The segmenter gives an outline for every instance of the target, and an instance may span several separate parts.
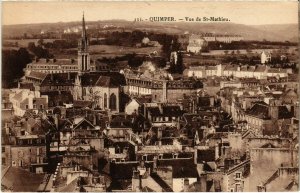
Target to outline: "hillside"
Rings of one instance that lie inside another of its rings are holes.
[[[108,21],[98,21],[86,22],[90,29],[101,29],[105,25],[113,25],[120,28],[132,30],[137,29],[148,31],[154,31],[163,33],[167,33],[182,34],[186,31],[189,31],[191,33],[205,33],[205,32],[226,34],[238,34],[243,36],[247,40],[261,40],[265,39],[269,41],[298,41],[298,24],[265,25],[250,26],[248,25],[229,23],[217,23],[175,22],[170,23],[154,22],[134,22],[122,20],[110,20]],[[3,37],[7,37],[9,35],[22,35],[25,33],[40,33],[41,30],[48,31],[46,30],[61,32],[65,29],[69,27],[79,26],[82,23],[78,22],[67,22],[35,24],[9,25],[3,26]]]

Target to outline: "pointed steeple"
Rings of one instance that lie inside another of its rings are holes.
[[[78,42],[78,68],[80,73],[89,71],[90,69],[90,58],[88,50],[89,44],[88,38],[87,35],[85,21],[84,14],[83,12],[82,23],[82,35]]]
[[[84,13],[83,11],[82,25],[82,38],[83,40],[87,40],[86,31],[85,22]]]

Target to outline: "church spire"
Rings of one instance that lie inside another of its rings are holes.
[[[82,25],[82,40],[87,40],[86,31],[85,22],[84,13],[83,11]]]
[[[89,44],[87,35],[85,21],[84,14],[83,12],[82,23],[82,32],[81,37],[78,43],[78,66],[79,72],[86,72],[90,70],[90,57],[88,52],[88,48]]]

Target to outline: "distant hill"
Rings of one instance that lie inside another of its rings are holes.
[[[135,22],[123,20],[109,20],[105,21],[92,21],[87,23],[90,29],[95,28],[99,29],[106,25],[113,25],[121,28],[130,30],[137,29],[148,31],[153,31],[165,33],[183,34],[184,32],[188,31],[191,33],[203,33],[208,32],[212,33],[229,34],[236,34],[241,35],[247,40],[261,40],[265,39],[269,41],[298,41],[298,24],[258,25],[253,26],[240,24],[230,23],[213,23],[179,22],[166,23],[160,22]],[[3,26],[3,36],[5,37],[9,35],[21,35],[25,33],[40,33],[41,30],[47,31],[48,30],[61,32],[68,27],[78,26],[82,23],[79,21],[75,22],[67,22],[51,23],[31,24],[11,25],[7,25]]]

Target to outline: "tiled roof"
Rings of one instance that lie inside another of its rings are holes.
[[[123,163],[111,163],[110,168],[110,174],[113,179],[132,179],[133,171],[133,169],[137,167],[138,166],[138,162],[129,162],[125,163],[127,162]]]
[[[237,71],[237,66],[233,65],[226,65],[226,68],[225,66],[224,71]]]
[[[246,111],[246,114],[249,114],[256,117],[264,119],[268,119],[269,117],[269,113],[268,115],[269,110],[268,105],[262,102],[260,103],[255,103],[252,108]]]
[[[268,73],[287,73],[287,70],[286,69],[276,68],[270,68],[269,70],[268,68]]]
[[[33,65],[72,65],[77,66],[77,60],[73,59],[74,60],[70,59],[53,59],[49,60],[45,59],[39,59],[37,62],[35,61],[30,64]]]
[[[198,174],[196,164],[194,164],[194,162],[193,158],[189,159],[178,159],[162,160],[158,160],[158,167],[163,166],[172,166],[173,174],[173,178],[197,178],[198,176]]]
[[[35,88],[34,89],[34,84],[33,83],[29,83],[21,82],[19,88],[21,89],[25,89],[34,90]]]
[[[2,177],[1,184],[4,185],[9,188],[12,188],[13,192],[36,192],[40,184],[41,182],[42,184],[44,174],[38,174],[32,173],[23,169],[18,168],[14,167],[9,167],[9,168],[6,172]]]
[[[26,77],[37,78],[35,79],[44,80],[46,78],[47,74],[40,72],[35,71],[31,71],[27,76],[26,74]]]
[[[264,72],[265,71],[267,67],[264,65],[260,65],[258,66],[257,66],[254,72]]]
[[[293,115],[293,113],[288,110],[286,106],[279,106],[278,109],[278,118],[281,119],[287,119],[292,117]]]
[[[42,81],[41,86],[70,86],[74,85],[76,75],[78,74],[76,73],[68,73],[70,74],[66,73],[60,73],[58,74],[48,74],[44,80]],[[68,77],[68,75],[69,76],[69,80]]]
[[[160,107],[149,107],[147,108],[152,116],[172,116],[170,117],[177,116],[182,116],[184,112],[181,110],[179,106],[163,106],[162,109],[162,113],[159,108]]]
[[[91,101],[90,101],[77,100],[73,102],[73,106],[79,108],[91,107],[92,103]]]
[[[95,85],[97,86],[106,87],[117,87],[119,86],[118,82],[114,79],[108,76],[101,76],[97,81]]]
[[[17,101],[21,101],[22,99],[22,92],[20,92],[16,94],[13,98],[13,99]]]

